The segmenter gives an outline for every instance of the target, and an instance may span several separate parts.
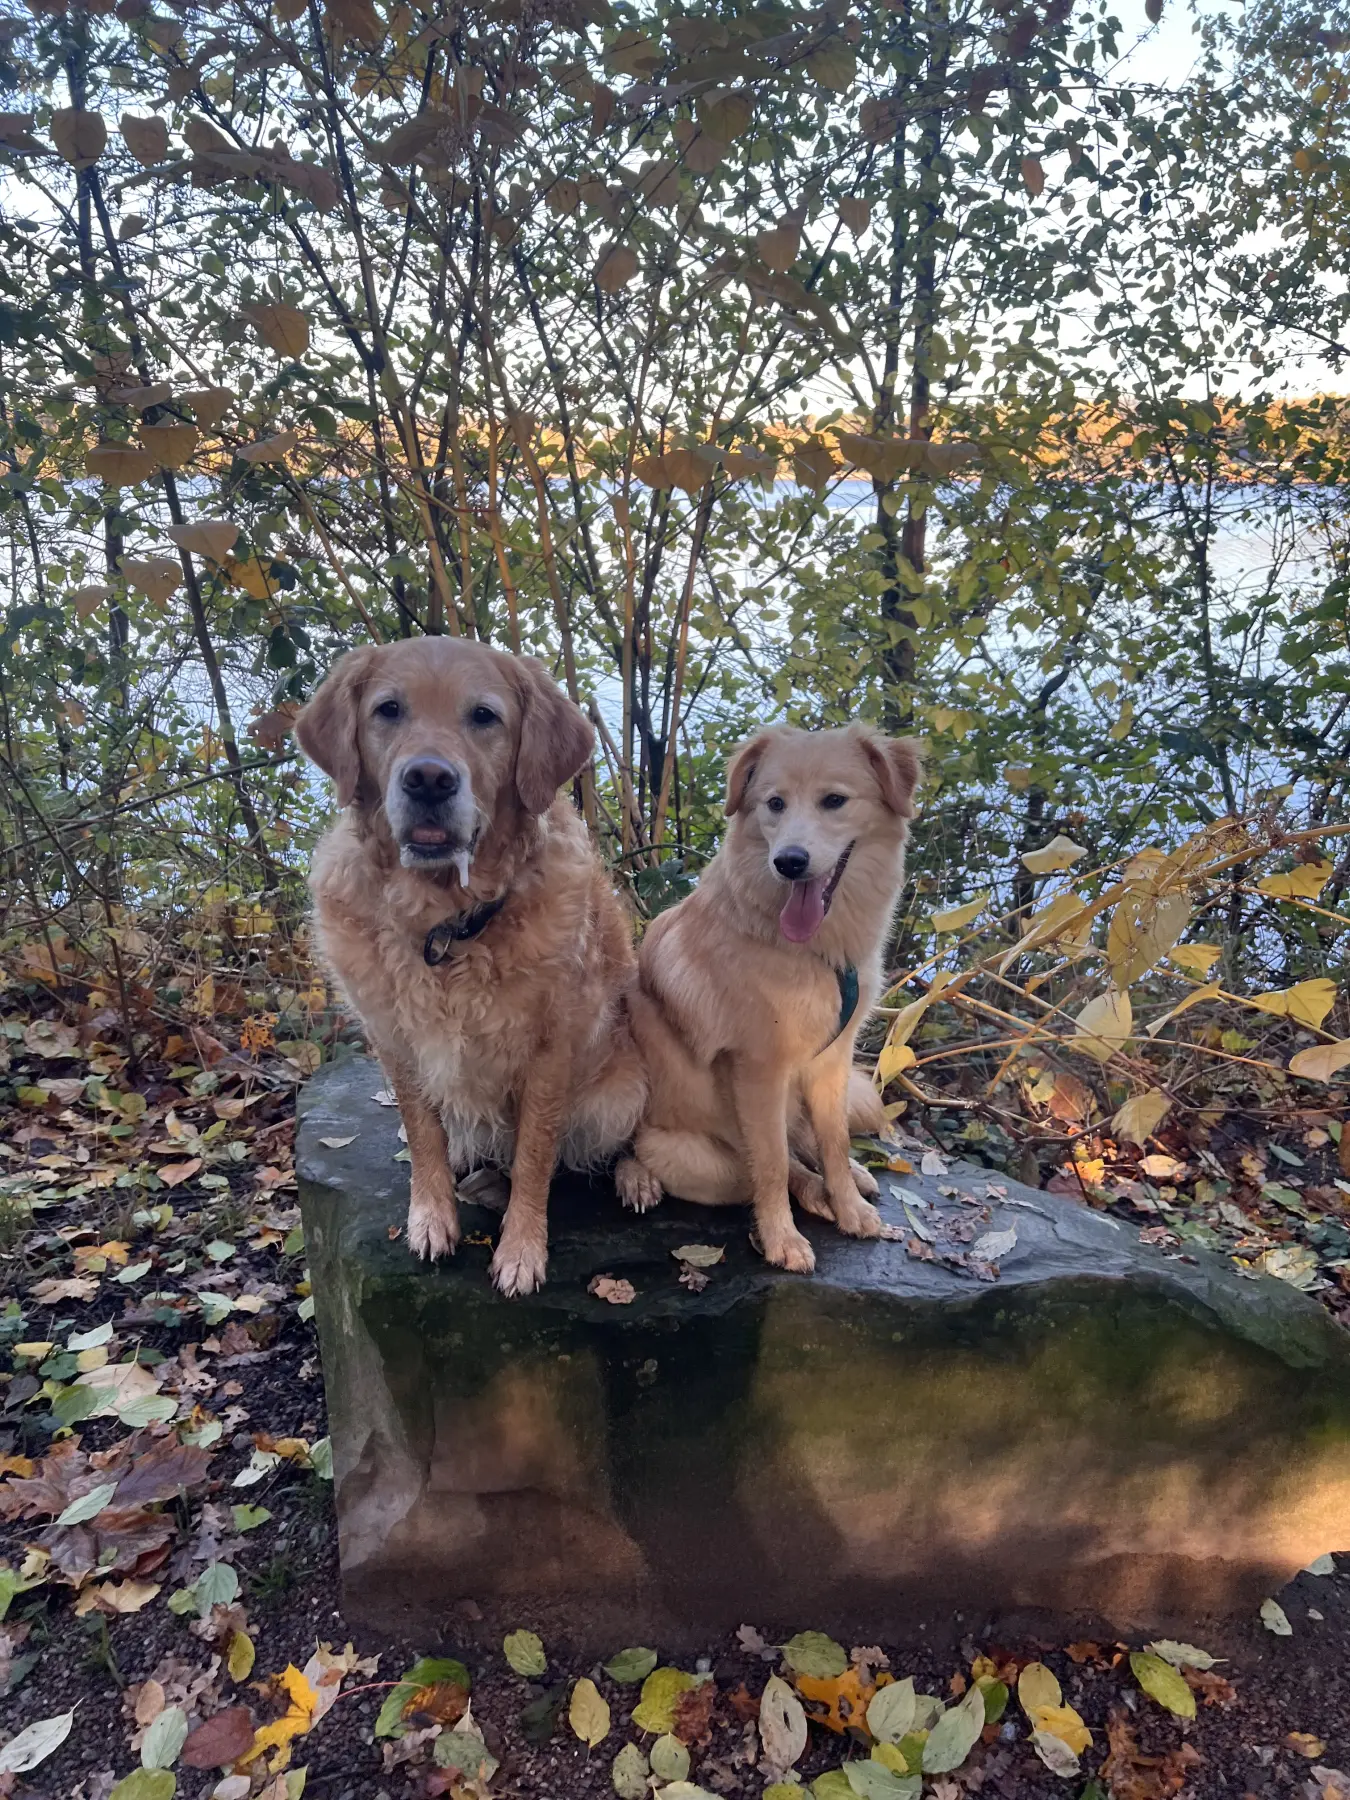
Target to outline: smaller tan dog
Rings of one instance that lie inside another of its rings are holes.
[[[764,730],[739,750],[728,767],[728,837],[689,897],[653,922],[640,949],[640,992],[631,1003],[634,1031],[648,1067],[651,1099],[635,1141],[635,1157],[671,1196],[710,1205],[752,1203],[765,1256],[771,1263],[803,1273],[814,1269],[814,1252],[793,1221],[789,1196],[852,1236],[877,1237],[876,1182],[849,1157],[850,1109],[860,1124],[875,1125],[880,1108],[850,1080],[856,1031],[881,991],[883,945],[904,878],[904,847],[921,765],[917,746],[856,725],[834,731]]]

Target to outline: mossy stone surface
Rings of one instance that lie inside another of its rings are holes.
[[[536,1296],[507,1302],[489,1286],[493,1212],[465,1205],[465,1242],[451,1262],[416,1263],[402,1238],[409,1178],[377,1065],[359,1059],[322,1070],[302,1093],[298,1168],[333,1435],[346,1606],[354,1617],[391,1630],[434,1631],[470,1600],[493,1622],[547,1624],[604,1650],[623,1642],[688,1642],[740,1624],[831,1629],[851,1642],[889,1635],[923,1608],[1033,1607],[1099,1614],[1121,1626],[1248,1610],[1321,1551],[1350,1546],[1350,1341],[1308,1297],[1268,1277],[1253,1282],[1207,1253],[1167,1256],[1125,1225],[1043,1192],[957,1165],[942,1182],[992,1207],[991,1228],[1019,1234],[994,1283],[910,1256],[903,1241],[856,1243],[808,1219],[819,1268],[806,1279],[768,1268],[748,1244],[748,1213],[667,1203],[637,1219],[602,1185],[561,1179],[552,1198],[549,1282]],[[726,1247],[702,1292],[681,1285],[673,1249],[692,1242]],[[638,1298],[616,1307],[587,1293],[596,1273],[628,1279]],[[917,1175],[903,1182],[945,1214],[966,1205]],[[881,1210],[904,1228],[897,1181]]]

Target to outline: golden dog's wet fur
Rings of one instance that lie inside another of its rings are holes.
[[[631,1037],[625,999],[634,971],[631,928],[573,807],[556,793],[590,758],[593,728],[536,662],[461,640],[431,638],[360,649],[342,658],[296,722],[300,746],[336,781],[342,813],[316,852],[311,878],[319,946],[361,1019],[398,1099],[412,1160],[408,1245],[422,1257],[451,1253],[460,1239],[455,1177],[484,1162],[510,1168],[511,1194],[493,1264],[494,1279],[506,1294],[529,1292],[542,1281],[547,1261],[547,1191],[559,1158],[578,1168],[606,1158],[630,1138],[645,1100],[645,1077]],[[426,755],[461,772],[466,785],[455,803],[476,833],[466,893],[455,866],[403,866],[419,850],[390,827],[390,807],[399,819],[401,772]],[[455,945],[439,967],[423,960],[428,931],[504,894],[505,905],[472,940]],[[642,1172],[630,1167],[624,1177],[630,1199],[644,1199]],[[392,722],[377,711],[381,704],[400,709]],[[481,725],[485,701],[498,723]]]
[[[640,948],[640,990],[632,1002],[634,1030],[648,1067],[651,1097],[635,1146],[636,1157],[671,1195],[706,1204],[752,1203],[768,1261],[803,1273],[815,1267],[812,1247],[793,1222],[789,1197],[855,1236],[877,1236],[876,1183],[849,1158],[850,1109],[861,1127],[876,1128],[880,1108],[850,1075],[856,1029],[881,992],[883,946],[904,876],[904,848],[920,766],[916,745],[852,725],[837,731],[765,730],[744,746],[728,765],[728,837],[691,895],[652,923]],[[808,942],[789,942],[779,920],[790,887],[772,867],[775,850],[791,843],[811,852],[813,868],[832,869],[850,841],[853,847],[822,923]],[[839,1034],[840,992],[836,972],[851,964],[858,970],[859,1001],[849,1025]]]

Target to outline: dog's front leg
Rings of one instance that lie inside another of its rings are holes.
[[[793,1223],[789,1193],[789,1155],[787,1125],[788,1081],[780,1066],[752,1063],[736,1057],[731,1068],[732,1091],[748,1165],[757,1227],[767,1262],[804,1274],[815,1268],[813,1247]]]
[[[447,1139],[439,1114],[426,1100],[418,1082],[406,1065],[395,1056],[380,1057],[397,1100],[406,1135],[411,1165],[411,1195],[406,1234],[410,1249],[418,1256],[432,1259],[453,1253],[460,1239],[460,1228],[454,1178],[449,1165]]]
[[[842,1233],[873,1239],[880,1234],[881,1220],[876,1208],[860,1197],[849,1153],[847,1090],[851,1069],[849,1055],[826,1053],[808,1065],[802,1076],[803,1098],[816,1143],[831,1214]]]
[[[557,1160],[563,1111],[571,1075],[571,1046],[552,1042],[537,1053],[525,1077],[519,1103],[515,1153],[511,1171],[511,1195],[491,1269],[498,1288],[508,1296],[530,1293],[543,1283],[547,1260],[547,1207],[549,1190]]]

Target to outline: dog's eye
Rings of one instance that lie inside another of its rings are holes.
[[[848,796],[837,793],[831,793],[822,798],[820,805],[827,810],[836,810],[847,804]]]
[[[475,726],[485,727],[501,723],[498,714],[491,708],[485,705],[478,705],[473,708],[470,715],[470,723]]]
[[[376,716],[388,720],[394,720],[400,718],[402,711],[401,703],[396,699],[388,699],[379,703],[374,710]]]
[[[781,813],[785,810],[786,804],[785,800],[781,797],[775,795],[768,798],[766,805],[771,812],[776,814]]]

